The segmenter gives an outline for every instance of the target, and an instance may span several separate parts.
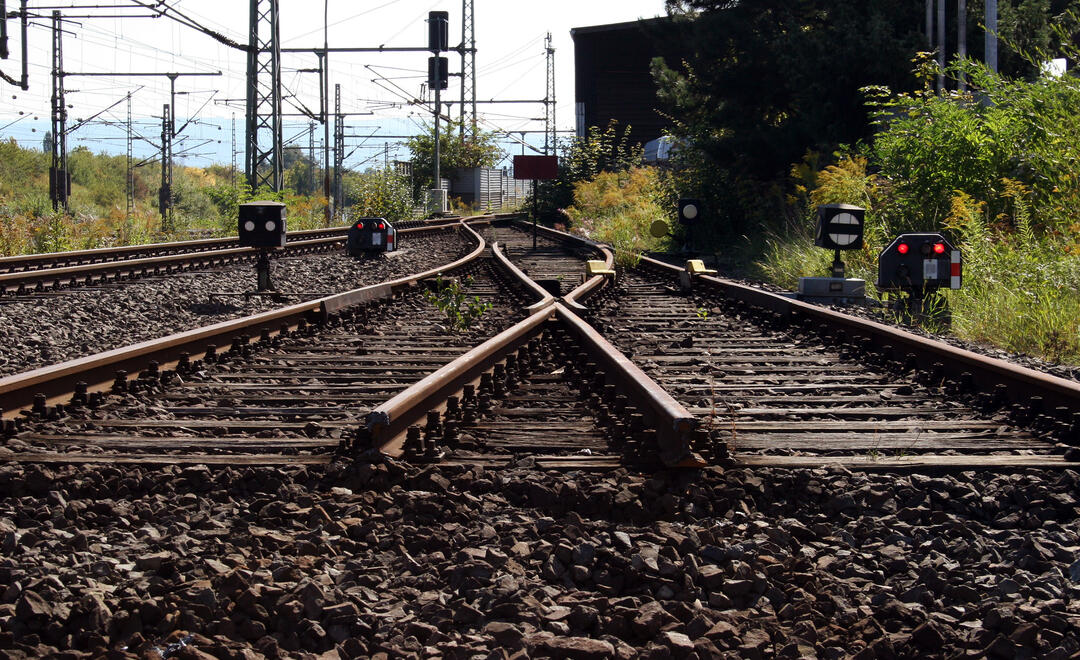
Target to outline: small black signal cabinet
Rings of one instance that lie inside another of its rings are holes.
[[[877,289],[884,291],[891,290],[908,291],[918,295],[924,292],[941,288],[960,289],[962,282],[962,265],[961,252],[939,233],[911,233],[898,236],[879,256]]]
[[[284,203],[269,201],[257,201],[241,204],[239,208],[238,230],[239,244],[245,247],[284,247],[286,242],[286,207]]]

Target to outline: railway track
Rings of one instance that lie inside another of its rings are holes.
[[[91,285],[252,262],[257,258],[259,250],[238,246],[236,237],[223,238],[29,255],[0,258],[0,294],[26,295],[33,292],[50,291],[66,287]],[[289,232],[286,246],[278,254],[292,256],[323,252],[338,248],[347,236],[348,226]],[[457,221],[456,217],[426,221],[406,221],[396,225],[403,234],[446,226]]]
[[[674,292],[672,281],[631,272],[593,302],[593,319],[608,337],[688,408],[707,432],[710,441],[697,448],[713,461],[765,466],[838,464],[895,467],[941,464],[972,467],[993,465],[1050,466],[1062,463],[1066,437],[1025,428],[1023,418],[995,412],[990,405],[979,405],[958,387],[942,386],[945,374],[904,368],[904,363],[889,365],[856,346],[830,346],[800,327],[788,328],[707,291],[688,296]]]
[[[481,230],[492,246],[491,257],[479,258],[483,248],[448,270],[472,269],[478,296],[496,304],[487,342],[468,350],[480,336],[445,334],[415,286],[422,277],[318,301],[172,346],[134,381],[119,376],[112,390],[124,403],[93,410],[77,423],[55,397],[83,373],[65,374],[55,392],[39,392],[19,433],[8,420],[9,459],[99,462],[111,456],[138,462],[326,463],[336,453],[402,456],[413,462],[497,466],[524,461],[540,467],[601,469],[658,463],[698,467],[707,463],[791,467],[837,464],[862,469],[938,469],[1055,467],[1073,465],[1080,387],[1066,381],[978,359],[930,342],[928,354],[912,352],[927,341],[848,317],[819,333],[820,319],[805,305],[712,278],[697,278],[690,293],[679,289],[677,268],[646,260],[640,268],[617,276],[585,275],[585,260],[599,258],[611,267],[612,255],[598,246],[545,229],[534,250],[532,235],[512,225]],[[231,360],[194,355],[231,337]],[[516,303],[496,302],[495,282],[512,280]],[[81,387],[73,400],[77,407],[100,402],[106,397]],[[26,406],[37,382],[4,399]],[[845,344],[836,327],[856,337]],[[129,364],[146,363],[147,355],[139,353]],[[97,368],[115,370],[122,359]],[[1017,398],[1035,391],[1035,401]]]
[[[675,268],[653,262],[610,277],[611,251],[545,231],[538,242],[512,228],[474,228],[486,242],[441,272],[474,277],[471,293],[496,305],[470,333],[447,333],[423,292],[436,272],[421,273],[169,340],[156,367],[135,354],[114,387],[38,400],[15,430],[9,411],[0,440],[0,523],[9,560],[0,565],[11,602],[0,616],[0,644],[39,658],[73,647],[94,655],[169,655],[184,647],[216,656],[338,651],[342,657],[415,656],[428,646],[445,655],[488,657],[514,647],[533,657],[864,657],[959,657],[1068,657],[1080,636],[1072,607],[1077,477],[1074,384],[979,359],[936,343],[714,278],[697,278],[685,293]],[[602,262],[585,275],[583,259]]]

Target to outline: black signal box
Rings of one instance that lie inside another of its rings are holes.
[[[436,53],[449,50],[448,24],[449,22],[449,12],[445,11],[430,11],[428,21],[428,36],[429,50]]]
[[[284,247],[286,242],[286,207],[283,203],[271,201],[257,201],[241,204],[239,208],[238,230],[239,244],[245,247]]]
[[[449,70],[448,69],[448,59],[445,57],[433,57],[428,57],[428,84],[430,89],[435,89],[444,90],[448,89]]]
[[[818,206],[817,211],[818,225],[815,237],[815,245],[823,248],[837,250],[857,250],[863,248],[863,241],[865,210],[856,206],[845,204],[830,204]]]
[[[879,270],[877,286],[879,290],[907,291],[917,296],[925,292],[940,288],[960,289],[961,285],[962,265],[960,252],[939,233],[912,233],[899,235],[879,256]]]
[[[702,207],[701,203],[698,199],[680,198],[678,201],[678,219],[681,224],[691,225],[697,223],[700,219]]]

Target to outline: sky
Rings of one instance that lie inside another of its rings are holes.
[[[234,120],[238,150],[243,144],[246,55],[168,18],[119,18],[108,15],[139,13],[135,0],[117,0],[97,4],[132,5],[132,9],[94,10],[95,17],[66,19],[63,44],[64,70],[74,73],[159,72],[223,73],[219,76],[184,76],[177,78],[175,115],[185,141],[174,148],[181,162],[196,166],[231,162]],[[541,100],[545,94],[545,36],[550,31],[556,59],[556,118],[559,131],[574,130],[573,27],[613,23],[664,15],[663,0],[546,0],[537,3],[514,0],[474,0],[478,99]],[[346,166],[359,169],[388,160],[409,158],[402,139],[365,136],[414,134],[431,113],[406,102],[417,96],[426,77],[427,52],[330,54],[331,98],[335,84],[341,84],[342,112],[348,114],[346,125]],[[69,150],[82,145],[94,151],[123,153],[128,92],[136,131],[147,139],[137,141],[136,156],[151,157],[159,140],[162,105],[169,102],[169,79],[163,76],[66,76],[69,127],[89,118],[69,136]],[[441,10],[450,12],[450,45],[461,42],[461,0],[327,0],[329,47],[426,47],[428,11]],[[49,126],[51,86],[51,37],[48,19],[35,20],[28,35],[30,88],[27,92],[0,80],[0,139],[16,138],[21,145],[39,147]],[[247,43],[249,3],[245,0],[166,0],[167,4],[199,23],[242,43]],[[313,0],[279,0],[281,47],[311,49],[323,46],[323,3]],[[319,110],[318,74],[302,71],[317,68],[317,57],[310,53],[284,53],[282,59],[285,113],[298,113],[300,108]],[[479,105],[482,128],[504,132],[542,130],[542,104]],[[18,20],[10,20],[9,27],[11,57],[0,61],[0,71],[17,78],[21,67]],[[306,149],[309,143],[307,119],[287,116],[283,138]],[[85,0],[30,0],[30,8],[86,5]],[[443,100],[458,100],[460,81],[452,76]],[[449,53],[450,73],[460,71],[460,56]],[[502,144],[508,153],[521,151],[509,138]],[[542,134],[527,137],[531,144],[543,144]],[[321,125],[314,130],[317,149],[322,138]],[[64,14],[86,16],[87,10],[69,10]],[[235,157],[242,169],[243,153]]]

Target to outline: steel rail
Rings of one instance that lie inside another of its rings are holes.
[[[156,255],[167,255],[210,251],[237,247],[238,236],[227,237],[99,248],[69,251],[19,255],[0,257],[0,274],[36,269],[67,267],[81,264],[128,260],[139,254],[141,258]],[[398,231],[406,231],[419,228],[434,228],[456,224],[460,219],[473,224],[514,217],[518,214],[487,214],[477,216],[436,218],[425,220],[408,220],[396,224]],[[348,233],[348,226],[289,231],[286,237],[288,242],[306,241],[329,237],[339,237]]]
[[[492,369],[495,364],[539,334],[554,312],[553,306],[548,305],[435,371],[369,412],[367,418],[367,427],[372,439],[372,446],[386,453],[395,454],[400,451],[403,438],[408,427],[420,422],[429,411],[437,410],[449,397],[462,390],[464,385],[478,380],[483,373]]]
[[[639,403],[656,428],[661,460],[668,466],[702,466],[703,460],[691,453],[689,437],[696,424],[694,416],[568,307],[558,302],[545,290],[522,273],[494,244],[492,248],[497,261],[542,299],[529,307],[530,316],[449,363],[372,410],[366,419],[373,447],[390,454],[400,453],[407,428],[421,421],[429,411],[440,409],[448,398],[462,391],[467,384],[474,383],[497,363],[541,333],[545,324],[555,319],[574,336],[581,347],[603,367],[606,379],[620,391]]]
[[[898,328],[849,315],[713,276],[696,276],[693,281],[703,283],[731,298],[776,314],[790,322],[824,326],[852,335],[864,337],[879,351],[890,345],[895,353],[890,358],[898,359],[909,353],[914,355],[919,369],[929,370],[939,361],[948,371],[956,373],[971,372],[975,388],[984,391],[992,391],[999,385],[1004,385],[1011,401],[1026,404],[1033,397],[1041,397],[1045,406],[1064,407],[1074,413],[1080,412],[1080,383],[932,340]],[[683,268],[643,256],[641,263],[651,269],[677,276]]]
[[[540,225],[535,228],[547,238],[564,243],[573,243],[584,247],[588,247],[601,254],[605,263],[605,269],[614,269],[614,252],[610,245],[599,243],[583,237]],[[577,310],[583,310],[584,306],[578,301],[590,295],[603,285],[606,278],[600,274],[590,277],[586,276],[585,281],[566,295],[562,296],[562,300],[570,307]],[[516,226],[527,231],[532,231],[533,225],[515,217],[511,222]]]
[[[207,326],[6,377],[0,379],[0,411],[14,412],[32,405],[37,394],[44,394],[48,399],[72,393],[79,382],[85,382],[91,390],[110,384],[119,370],[135,373],[148,367],[151,361],[164,365],[176,361],[186,354],[192,359],[205,355],[210,346],[221,347],[246,343],[246,339],[267,330],[272,336],[279,333],[283,325],[294,328],[302,321],[321,322],[344,309],[377,299],[386,298],[416,285],[418,281],[445,271],[453,270],[479,258],[487,247],[483,238],[462,221],[460,225],[479,243],[469,254],[445,265],[396,279],[250,316]]]
[[[235,247],[218,250],[175,253],[143,258],[108,261],[56,268],[29,270],[0,274],[0,292],[20,288],[25,289],[32,284],[34,288],[60,287],[64,284],[82,280],[89,281],[96,277],[101,277],[156,273],[163,269],[167,272],[178,269],[214,267],[247,261],[256,258],[260,252],[257,248]],[[330,237],[288,242],[283,249],[282,255],[304,254],[331,247],[342,242],[346,236],[339,227],[331,230],[313,230],[329,233]],[[402,235],[434,231],[454,226],[453,222],[439,225],[427,225],[399,230]],[[485,218],[472,222],[478,224],[492,221]]]
[[[103,261],[117,261],[128,259],[128,255],[172,254],[198,252],[220,249],[227,246],[235,247],[238,240],[236,236],[211,239],[202,239],[164,243],[146,244],[61,252],[57,252],[0,257],[0,272],[16,272],[36,266],[40,269],[43,265],[63,263],[65,267],[81,263],[99,263]],[[347,227],[334,227],[292,232],[287,233],[287,240],[291,242],[308,240],[347,233]]]
[[[624,395],[644,406],[643,412],[650,418],[656,428],[661,460],[668,466],[687,467],[699,467],[705,465],[701,459],[691,453],[689,436],[696,426],[696,418],[664,389],[601,335],[595,329],[566,306],[557,302],[553,306],[557,317],[577,339],[579,343],[603,368],[607,379]]]
[[[502,267],[508,271],[514,276],[534,294],[538,297],[537,302],[533,303],[526,308],[531,314],[553,303],[555,299],[553,295],[529,277],[514,264],[510,260],[499,247],[498,241],[492,244],[492,250],[495,257]]]

